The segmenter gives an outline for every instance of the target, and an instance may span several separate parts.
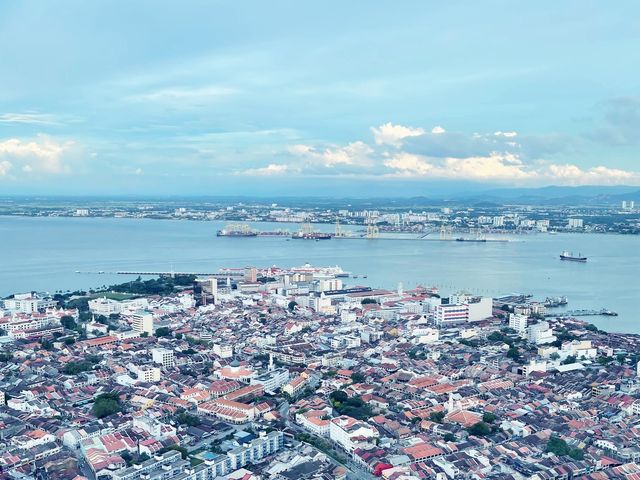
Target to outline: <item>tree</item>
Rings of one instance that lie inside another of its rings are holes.
[[[445,416],[445,412],[441,411],[436,411],[434,412],[430,412],[429,417],[430,421],[441,424],[443,421]]]
[[[507,352],[507,357],[508,357],[515,361],[519,361],[520,359],[520,353],[518,347],[513,346],[512,345]]]
[[[10,352],[0,352],[0,362],[8,362],[13,358],[13,354]]]
[[[571,364],[576,363],[576,356],[569,356],[561,363],[566,365],[568,364]]]
[[[490,434],[492,430],[490,426],[486,422],[481,421],[476,423],[467,429],[470,434],[476,436],[486,436]]]
[[[456,440],[456,436],[449,432],[443,436],[443,440],[447,442],[455,442]]]
[[[552,435],[549,439],[546,446],[546,451],[554,454],[558,456],[563,456],[567,455],[576,460],[580,460],[584,458],[584,453],[581,449],[577,448],[572,448],[562,439],[554,435]]]
[[[44,339],[41,339],[40,344],[43,349],[49,351],[53,349],[53,342],[50,340],[46,339],[42,338]]]
[[[616,359],[621,365],[625,363],[626,357],[626,355],[621,353],[616,356]]]
[[[361,302],[362,305],[371,304],[376,304],[377,302],[375,299],[371,298],[364,298]]]
[[[483,422],[490,424],[494,423],[497,419],[497,416],[494,414],[490,412],[485,412],[483,415]]]
[[[155,334],[156,337],[167,337],[171,336],[171,330],[167,327],[158,327],[160,328],[156,329]]]
[[[338,391],[335,391],[330,394],[330,398],[333,402],[337,402],[341,403],[345,402],[349,398],[345,391],[340,390],[336,390]]]
[[[73,317],[68,315],[62,316],[62,317],[60,321],[61,325],[66,329],[70,330],[74,330],[75,329],[77,325]]]
[[[119,396],[116,392],[102,393],[96,398],[92,407],[92,413],[99,418],[103,418],[121,411],[122,409]]]
[[[181,424],[183,425],[192,426],[197,426],[201,423],[199,417],[192,415],[189,414],[185,412],[183,412],[176,415],[176,421]]]
[[[559,353],[555,352],[554,352],[550,355],[550,359],[555,361],[559,359],[560,357]]]
[[[79,361],[73,361],[66,364],[63,368],[63,373],[67,375],[77,375],[81,373],[92,369],[93,365],[90,361],[84,360]]]
[[[290,311],[294,311],[297,306],[298,306],[297,302],[296,302],[292,300],[288,304],[288,308]]]
[[[363,374],[356,372],[351,375],[351,379],[353,383],[361,383],[365,381],[365,378]]]

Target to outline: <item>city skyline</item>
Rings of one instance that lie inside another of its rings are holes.
[[[630,1],[612,8],[596,2],[537,3],[512,9],[507,2],[444,4],[411,1],[398,7],[353,2],[302,6],[296,3],[258,4],[192,3],[188,6],[166,3],[125,4],[68,2],[55,7],[35,2],[0,6],[0,187],[6,194],[290,194],[378,196],[379,191],[411,195],[501,187],[534,187],[550,185],[640,185],[639,153],[640,101],[637,74],[639,33],[632,20],[640,8]]]

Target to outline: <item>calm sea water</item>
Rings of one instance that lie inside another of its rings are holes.
[[[31,290],[50,291],[96,287],[127,281],[126,276],[107,274],[79,274],[75,271],[157,270],[169,271],[215,271],[221,267],[264,266],[296,266],[307,262],[320,266],[337,265],[356,274],[367,274],[367,279],[349,279],[350,284],[365,284],[377,287],[395,288],[400,281],[407,289],[419,284],[439,286],[445,294],[461,289],[492,296],[511,293],[530,293],[541,299],[550,296],[567,295],[570,309],[599,309],[605,307],[619,312],[618,318],[590,317],[590,321],[607,330],[640,333],[638,306],[640,302],[640,238],[631,236],[574,234],[517,236],[510,243],[477,243],[406,240],[335,240],[314,242],[279,238],[232,238],[216,237],[215,232],[224,225],[218,222],[84,218],[36,218],[0,217],[0,296]],[[559,261],[558,254],[565,249],[583,253],[590,258],[586,264]],[[295,231],[296,225],[263,225],[254,226],[264,230],[287,227]]]

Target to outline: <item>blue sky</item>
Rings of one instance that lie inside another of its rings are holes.
[[[81,1],[0,3],[0,193],[220,194],[424,194],[443,185],[510,186],[640,184],[640,3],[636,1],[424,1],[383,2],[369,1],[233,1]]]

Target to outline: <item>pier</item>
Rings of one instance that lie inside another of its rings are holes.
[[[618,314],[611,310],[603,308],[599,310],[589,310],[585,309],[577,310],[570,310],[562,312],[552,313],[548,313],[544,315],[546,318],[571,317],[596,316],[617,316]]]

